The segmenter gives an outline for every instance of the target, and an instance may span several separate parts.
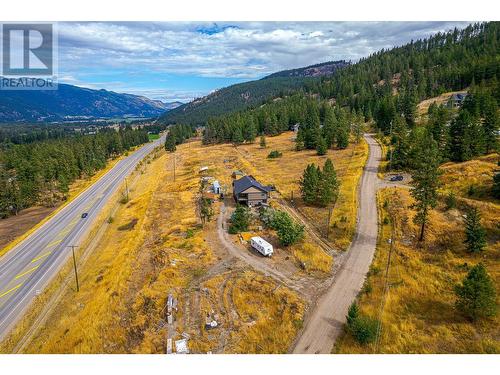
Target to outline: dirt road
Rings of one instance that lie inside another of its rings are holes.
[[[369,144],[370,154],[362,176],[359,194],[358,220],[355,237],[349,249],[345,259],[332,284],[326,292],[319,300],[313,311],[306,320],[304,328],[296,342],[292,353],[330,353],[336,339],[342,331],[348,308],[361,289],[373,258],[376,246],[378,229],[377,218],[376,193],[378,185],[377,171],[381,156],[381,149],[377,142],[372,135],[365,135],[365,140]]]
[[[223,204],[217,222],[217,231],[220,242],[231,255],[240,259],[258,271],[262,272],[265,276],[269,276],[282,283],[292,289],[303,295],[305,294],[304,287],[298,280],[293,280],[282,272],[270,265],[266,264],[266,259],[253,256],[248,252],[245,252],[235,246],[229,237],[225,228],[227,225],[226,221],[227,209]]]

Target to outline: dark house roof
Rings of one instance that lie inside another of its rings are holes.
[[[467,94],[468,93],[455,93],[452,95],[452,99],[456,101],[462,101],[466,98]]]
[[[236,196],[237,195],[251,187],[254,187],[265,192],[269,192],[273,189],[269,186],[264,186],[258,182],[251,176],[245,176],[233,182],[233,192]]]

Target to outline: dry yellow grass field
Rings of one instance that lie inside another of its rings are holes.
[[[454,308],[455,297],[453,288],[467,273],[468,268],[480,262],[484,263],[498,290],[500,290],[500,266],[499,259],[500,249],[498,221],[500,214],[500,205],[472,200],[467,200],[467,204],[478,206],[483,218],[482,222],[488,233],[488,247],[482,254],[476,255],[466,253],[463,243],[464,238],[462,213],[456,209],[446,211],[442,203],[431,214],[431,220],[424,245],[420,247],[415,240],[418,229],[412,222],[414,211],[407,209],[408,216],[399,229],[404,233],[396,242],[388,276],[389,287],[381,317],[382,327],[379,347],[375,345],[359,346],[348,333],[342,337],[337,344],[335,352],[343,353],[500,353],[499,337],[500,333],[499,317],[472,323],[460,315]],[[379,245],[364,290],[359,299],[361,311],[374,318],[380,318],[380,309],[383,300],[385,280],[385,272],[389,251],[390,225],[382,225],[379,234]],[[385,188],[379,192],[378,201],[382,219],[388,215],[383,203],[392,199],[394,194],[400,195],[405,207],[412,203],[412,199],[407,189],[395,188]]]
[[[314,150],[309,150],[298,152],[294,150],[293,132],[286,132],[278,136],[266,138],[267,148],[261,148],[258,143],[240,146],[236,148],[242,157],[239,167],[242,170],[267,184],[273,184],[282,198],[290,201],[293,191],[294,204],[317,228],[320,232],[327,233],[328,208],[307,207],[301,202],[299,181],[307,164],[314,163],[323,167],[326,158],[332,159],[340,184],[339,197],[334,207],[330,223],[330,240],[338,248],[344,250],[349,246],[355,229],[357,206],[357,186],[368,155],[368,145],[363,140],[358,144],[352,143],[345,150],[329,150],[325,156],[318,156]],[[266,158],[271,150],[278,150],[284,155],[280,158],[270,159]]]
[[[447,163],[441,166],[443,174],[441,178],[443,185],[443,194],[451,191],[458,196],[469,197],[469,190],[471,190],[470,198],[488,201],[494,201],[490,193],[493,183],[493,176],[498,167],[499,153],[492,153],[467,162],[457,163]]]
[[[199,187],[199,168],[205,165],[209,167],[209,173],[227,187],[231,182],[230,174],[235,169],[243,169],[244,159],[235,158],[235,151],[232,145],[202,146],[199,141],[180,145],[176,154],[176,174],[173,182],[173,154],[165,154],[144,164],[142,175],[131,191],[131,200],[116,211],[109,226],[90,259],[80,269],[81,288],[80,293],[67,289],[61,303],[56,306],[42,329],[38,331],[23,352],[32,353],[164,353],[166,349],[165,303],[169,292],[179,300],[178,310],[175,316],[175,331],[191,334],[190,348],[197,353],[215,349],[208,343],[203,341],[204,330],[201,317],[203,306],[197,293],[200,282],[214,282],[208,274],[221,260],[221,249],[211,247],[206,237],[215,231],[213,220],[203,228],[199,222],[196,210],[196,199]],[[300,326],[305,305],[295,293],[269,279],[247,270],[241,269],[231,273],[227,281],[231,286],[231,301],[226,304],[231,310],[226,314],[235,314],[244,320],[232,318],[234,323],[228,331],[225,327],[221,332],[227,332],[228,338],[223,348],[227,352],[285,352]],[[311,256],[330,264],[314,249],[296,250],[299,256]],[[218,288],[216,298],[228,298]],[[256,302],[247,306],[245,300]]]
[[[218,323],[227,330],[204,330],[204,319],[200,320],[200,335],[191,343],[198,352],[249,353],[286,353],[290,344],[301,325],[304,312],[304,304],[297,295],[286,288],[277,286],[271,279],[262,276],[252,271],[223,273],[214,277],[202,284],[202,294],[200,298],[201,315],[216,313],[219,317]]]

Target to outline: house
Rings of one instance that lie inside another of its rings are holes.
[[[460,93],[455,93],[451,96],[449,100],[448,105],[453,108],[457,108],[461,106],[463,103],[468,94],[466,92],[462,92]]]
[[[289,129],[293,131],[294,132],[298,132],[299,128],[300,128],[300,124],[299,123],[295,123],[297,124],[291,125]]]
[[[263,186],[251,176],[245,176],[237,180],[233,181],[233,196],[237,204],[244,204],[250,207],[267,204],[270,194],[273,189],[271,186]]]

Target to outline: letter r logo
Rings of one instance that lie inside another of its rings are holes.
[[[10,75],[45,76],[53,74],[53,66],[54,58],[53,53],[54,49],[52,24],[2,24],[2,74],[6,76]]]

